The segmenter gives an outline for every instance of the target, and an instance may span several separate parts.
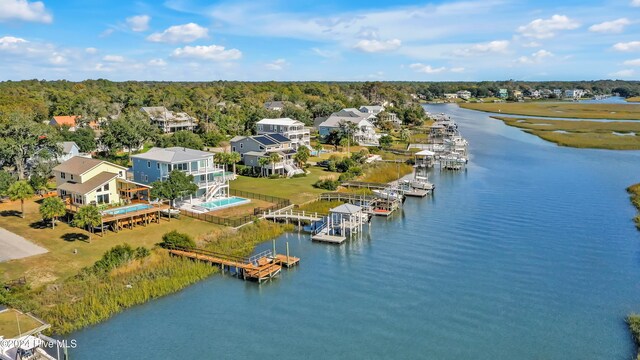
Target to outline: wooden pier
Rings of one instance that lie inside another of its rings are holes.
[[[248,258],[234,256],[196,248],[173,248],[168,250],[171,255],[189,258],[198,261],[208,262],[215,266],[219,266],[223,272],[228,271],[233,273],[244,280],[252,280],[261,283],[277,276],[281,271],[282,267],[290,268],[299,265],[300,259],[296,257],[287,255],[277,254],[273,255],[272,251],[265,251]]]
[[[375,189],[379,190],[386,189],[389,185],[385,183],[364,182],[356,181],[346,181],[341,183],[341,185],[348,188],[353,187],[358,188]]]

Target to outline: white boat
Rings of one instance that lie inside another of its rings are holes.
[[[373,193],[378,197],[382,199],[391,200],[398,200],[402,201],[404,196],[404,195],[401,194],[392,190],[384,189],[382,190],[372,190]]]
[[[410,182],[411,187],[416,188],[414,189],[429,190],[434,190],[436,186],[432,183],[428,181],[428,177],[419,176],[415,176],[414,180]]]

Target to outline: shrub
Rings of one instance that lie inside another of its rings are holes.
[[[150,254],[150,250],[144,247],[139,247],[135,249],[135,258],[137,259],[141,259],[149,256]]]
[[[291,177],[293,178],[298,178],[305,177],[308,175],[305,173],[299,173],[301,174],[296,174]]]
[[[158,244],[160,247],[167,248],[183,247],[186,248],[194,248],[196,245],[193,239],[187,234],[181,233],[175,230],[163,234],[162,241]]]
[[[278,174],[273,174],[268,177],[270,179],[276,179],[280,178],[280,175]]]
[[[640,346],[640,315],[636,314],[632,314],[627,317],[626,321],[633,336],[633,338],[636,344]]]
[[[327,180],[329,179],[325,180],[318,180],[315,184],[314,182],[313,186],[320,189],[330,190],[333,191],[337,189],[340,184],[340,181],[332,180]]]
[[[84,274],[91,273],[99,275],[101,274],[105,274],[111,270],[128,263],[136,258],[137,258],[137,248],[135,251],[129,244],[125,244],[121,245],[118,245],[112,248],[103,254],[102,258],[95,263],[92,267],[84,270]]]

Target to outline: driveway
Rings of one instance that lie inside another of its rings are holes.
[[[20,236],[1,228],[0,229],[0,262],[4,262],[13,259],[19,259],[49,252],[46,249],[34,244]]]

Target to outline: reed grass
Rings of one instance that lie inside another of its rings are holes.
[[[328,214],[329,210],[338,206],[344,204],[344,202],[335,200],[336,201],[323,201],[320,200],[309,203],[300,206],[298,210],[313,213]]]
[[[634,185],[632,185],[627,188],[627,191],[630,195],[630,199],[633,205],[635,206],[639,213],[634,218],[634,220],[638,229],[640,230],[640,183]]]
[[[465,103],[458,106],[469,109],[487,112],[518,115],[563,118],[590,119],[636,120],[640,120],[640,105],[634,104],[590,104],[570,102],[521,102],[516,103]]]
[[[403,163],[374,162],[365,168],[364,173],[358,180],[364,182],[387,183],[394,181],[403,176],[409,174],[413,171],[413,167],[407,164]]]
[[[627,317],[626,321],[629,328],[632,334],[636,347],[640,347],[640,315],[636,314],[632,314]],[[640,352],[638,352],[636,356],[636,360],[640,360]]]

